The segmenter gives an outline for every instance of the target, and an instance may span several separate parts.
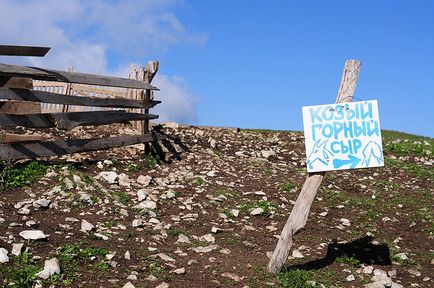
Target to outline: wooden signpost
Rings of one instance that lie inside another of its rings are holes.
[[[267,268],[270,273],[278,273],[287,260],[293,243],[293,236],[301,230],[305,225],[307,221],[310,209],[314,200],[321,183],[325,175],[325,172],[315,172],[313,173],[309,173],[288,219],[282,231],[277,245],[274,251]],[[361,62],[357,60],[350,60],[346,61],[341,82],[336,100],[336,103],[340,103],[351,102],[354,94],[360,72]]]

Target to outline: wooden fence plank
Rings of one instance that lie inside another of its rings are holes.
[[[154,134],[147,134],[145,135],[127,135],[116,137],[85,139],[76,139],[30,143],[24,143],[4,144],[0,145],[0,159],[5,161],[51,156],[56,156],[81,152],[86,152],[100,150],[104,150],[112,148],[137,144],[165,139],[165,136]]]
[[[306,224],[311,206],[325,174],[323,171],[319,173],[310,173],[305,181],[301,191],[282,231],[274,251],[267,268],[269,272],[274,273],[279,272],[286,261],[293,243],[293,236],[301,230]],[[350,60],[345,63],[345,65],[340,86],[336,100],[336,103],[351,102],[354,94],[360,72],[361,62],[356,60]]]
[[[0,102],[0,114],[22,115],[29,114],[34,114],[41,113],[41,107],[40,103],[31,102],[25,101],[7,101],[5,102]]]
[[[131,121],[137,120],[154,119],[158,118],[158,115],[148,114],[147,115],[135,113],[128,113],[123,110],[116,110],[114,111],[103,111],[81,112],[57,113],[50,113],[27,115],[0,115],[0,126],[5,127],[10,127],[23,126],[29,128],[50,128],[55,127],[59,129],[67,130],[72,129],[78,126],[104,125],[114,123],[125,123]]]
[[[47,136],[36,134],[31,135],[25,134],[15,134],[7,133],[1,134],[0,132],[0,143],[4,143],[23,142],[30,142],[41,141],[47,138],[45,137]]]
[[[46,55],[51,48],[49,47],[42,47],[28,46],[6,45],[0,45],[0,55],[13,56],[27,56],[42,57]]]
[[[0,76],[9,76],[28,77],[37,80],[60,81],[58,82],[76,83],[94,85],[117,87],[130,88],[154,90],[159,90],[156,88],[147,83],[131,79],[97,75],[91,74],[72,72],[67,72],[63,71],[24,66],[10,65],[0,63]]]
[[[116,98],[107,98],[76,96],[72,96],[43,91],[20,89],[0,88],[0,99],[11,100],[18,100],[49,103],[71,105],[103,107],[120,108],[139,108],[144,109],[153,107],[162,101],[152,101],[142,102],[130,99]]]
[[[0,77],[0,87],[14,88],[33,89],[33,83],[32,79],[20,77]]]

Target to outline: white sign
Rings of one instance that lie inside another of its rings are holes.
[[[305,139],[307,171],[312,172],[362,168],[384,166],[384,162],[380,127],[377,100],[313,106],[306,106],[302,108]]]

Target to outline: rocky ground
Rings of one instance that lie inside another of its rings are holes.
[[[3,171],[0,198],[0,287],[281,287],[434,287],[434,224],[433,205],[434,175],[434,140],[385,131],[383,135],[386,165],[382,168],[327,173],[313,206],[306,228],[296,236],[294,249],[284,270],[277,275],[269,275],[265,268],[283,226],[306,177],[303,136],[300,132],[259,131],[216,128],[180,127],[171,124],[162,131],[179,140],[170,142],[178,153],[163,148],[165,162],[155,156],[141,156],[142,145],[108,151],[6,165]]]

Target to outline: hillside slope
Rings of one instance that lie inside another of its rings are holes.
[[[278,236],[296,199],[306,176],[303,133],[188,127],[164,128],[165,133],[178,139],[170,151],[164,146],[167,163],[150,156],[140,159],[141,145],[108,151],[37,162],[26,162],[3,170],[0,197],[0,248],[0,282],[1,287],[32,287],[36,282],[45,287],[201,287],[364,287],[382,287],[381,281],[393,281],[393,287],[434,287],[433,271],[434,265],[434,172],[434,139],[387,131],[383,132],[386,166],[381,168],[333,172],[327,174],[315,201],[306,227],[295,239],[294,251],[284,271],[277,275],[268,275],[265,268]],[[34,274],[43,270],[44,261],[57,258],[61,271],[44,280]],[[25,240],[24,230],[40,230],[43,234],[39,240]]]

